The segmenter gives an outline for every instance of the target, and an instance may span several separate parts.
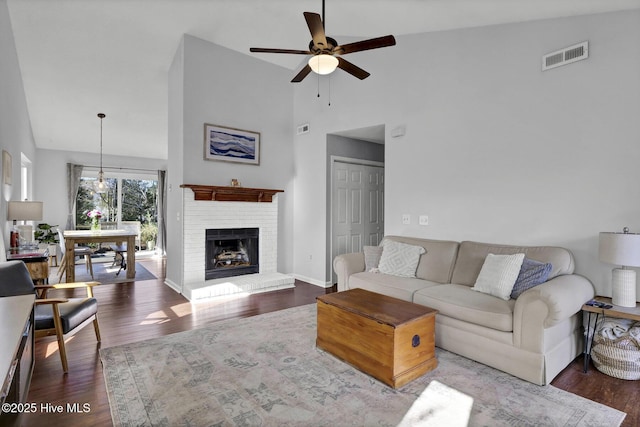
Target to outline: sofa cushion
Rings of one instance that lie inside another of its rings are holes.
[[[426,251],[420,258],[416,272],[416,277],[418,278],[443,284],[450,283],[451,276],[458,251],[459,242],[426,239],[398,236],[384,236],[383,243],[390,240],[423,247]]]
[[[504,300],[509,300],[516,280],[520,271],[524,258],[524,254],[520,253],[511,255],[502,255],[488,254],[482,267],[475,284],[471,289],[480,292],[495,296]]]
[[[383,249],[378,267],[381,273],[404,277],[416,277],[415,275],[420,256],[427,251],[423,247],[389,240],[383,242]]]
[[[500,245],[466,241],[460,244],[458,254],[453,271],[450,282],[469,286],[473,286],[480,271],[486,257],[489,253],[498,254],[507,254],[524,253],[526,257],[540,262],[552,264],[552,269],[548,278],[549,280],[557,276],[567,274],[573,274],[575,265],[572,253],[568,250],[560,247],[540,246],[518,246]]]
[[[370,271],[373,269],[377,269],[379,264],[380,258],[382,254],[383,248],[382,246],[364,246],[363,249],[365,265],[365,271]]]
[[[415,278],[407,278],[378,273],[362,272],[351,275],[349,279],[349,289],[360,288],[386,295],[407,301],[412,302],[413,298],[415,292],[426,287],[436,286],[441,284]]]
[[[506,301],[487,294],[472,291],[470,287],[464,285],[449,284],[423,288],[415,292],[413,302],[438,310],[439,314],[474,324],[506,332],[513,332],[513,311],[515,304],[515,300]]]
[[[550,263],[542,263],[525,257],[517,279],[513,287],[510,297],[516,300],[520,295],[520,294],[529,289],[543,283],[548,279],[552,266]]]

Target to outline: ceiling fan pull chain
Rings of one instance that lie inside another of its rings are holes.
[[[329,75],[328,78],[329,83],[328,95],[329,103],[328,101],[328,106],[331,106],[331,75]]]
[[[320,95],[320,74],[316,74],[317,76],[317,93],[318,91],[317,96],[319,99]]]

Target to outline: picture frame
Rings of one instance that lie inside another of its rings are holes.
[[[207,160],[233,162],[257,165],[260,163],[260,133],[257,132],[205,123],[204,128],[204,159]]]

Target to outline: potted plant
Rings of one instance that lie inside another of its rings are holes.
[[[147,250],[154,250],[157,237],[158,229],[157,224],[148,222],[141,226],[140,237],[141,242],[145,242],[147,246]]]
[[[34,236],[37,241],[41,243],[54,244],[58,243],[57,225],[50,225],[46,223],[40,223],[34,232]]]
[[[34,233],[34,237],[40,244],[44,244],[49,245],[49,253],[53,256],[57,255],[58,238],[57,225],[50,225],[45,223],[38,224]]]

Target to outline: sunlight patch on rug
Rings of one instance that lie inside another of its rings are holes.
[[[433,380],[414,402],[409,410],[398,425],[398,427],[412,427],[416,426],[429,427],[439,427],[443,426],[452,427],[468,427],[474,399],[467,395],[436,380]]]

